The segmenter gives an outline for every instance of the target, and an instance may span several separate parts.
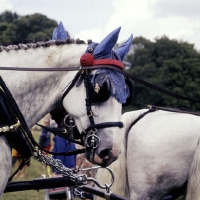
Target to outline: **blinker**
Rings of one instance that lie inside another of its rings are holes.
[[[111,83],[110,82],[109,76],[105,73],[98,73],[100,74],[95,74],[90,83],[90,101],[92,105],[102,103],[106,101],[110,98]]]

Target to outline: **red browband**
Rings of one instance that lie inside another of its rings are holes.
[[[110,59],[99,59],[95,60],[93,54],[89,53],[85,53],[85,54],[81,56],[80,60],[81,66],[87,66],[102,65],[112,65],[120,67],[121,69],[125,69],[124,68],[123,62],[119,61],[120,60]]]

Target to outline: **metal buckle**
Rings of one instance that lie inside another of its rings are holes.
[[[63,120],[64,125],[69,128],[70,127],[74,127],[77,125],[74,124],[73,126],[73,121],[74,123],[73,118],[72,119],[70,115],[66,115]],[[69,118],[69,124],[71,125],[69,125],[66,123],[68,118]]]
[[[92,117],[93,115],[92,111],[90,109],[90,114],[86,115],[89,117]]]
[[[91,134],[87,136],[86,135],[85,143],[87,147],[92,147],[93,149],[97,148],[100,144],[100,138],[96,135],[95,134],[97,130],[96,128],[95,130],[90,132],[93,134]],[[92,144],[89,144],[89,139],[91,140],[90,143]]]
[[[20,125],[19,119],[16,124],[10,126],[10,131],[12,131],[12,132],[16,130],[21,124]]]

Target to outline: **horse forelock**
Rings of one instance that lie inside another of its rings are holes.
[[[57,45],[74,44],[85,44],[85,41],[78,39],[75,40],[73,39],[68,38],[64,40],[51,40],[29,41],[25,41],[21,43],[16,41],[11,44],[8,44],[6,43],[2,45],[0,45],[0,52],[5,51],[9,52],[11,50],[24,50],[33,49],[41,47],[49,47],[53,45]]]

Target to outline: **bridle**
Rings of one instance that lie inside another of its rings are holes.
[[[93,66],[89,67],[87,66],[83,66],[80,68],[75,67],[63,68],[31,68],[9,67],[0,67],[0,70],[4,70],[25,71],[42,71],[40,72],[47,71],[78,71],[74,78],[62,96],[61,101],[62,102],[65,97],[72,88],[74,87],[78,80],[84,80],[84,84],[86,89],[86,109],[88,118],[90,122],[90,126],[81,132],[81,140],[82,144],[84,144],[86,150],[89,151],[91,150],[93,152],[89,155],[92,162],[93,162],[92,158],[94,154],[94,150],[99,146],[100,142],[100,140],[96,133],[99,129],[113,127],[117,127],[122,128],[124,123],[120,122],[107,122],[103,123],[95,124],[93,114],[91,109],[91,105],[92,105],[89,93],[90,93],[90,88],[89,84],[90,80],[90,71],[94,69],[99,69],[99,67],[97,66]],[[35,147],[42,149],[34,140],[34,139],[31,135],[30,131],[28,130],[26,125],[26,131],[25,137],[31,147],[31,148],[34,152]],[[116,66],[106,65],[101,65],[100,68],[110,68],[117,69],[117,67]],[[61,152],[65,155],[72,155],[75,153],[73,152]],[[83,153],[84,150],[79,150],[79,153]],[[50,153],[50,152],[43,150],[44,151],[48,153]],[[25,121],[23,118],[24,123],[25,125]],[[118,62],[114,61],[118,64]],[[115,65],[115,63],[112,64]],[[19,109],[18,112],[20,112]],[[57,153],[52,153],[55,154]]]
[[[95,150],[100,144],[100,139],[96,134],[99,129],[114,127],[124,128],[123,127],[123,123],[121,122],[107,122],[96,124],[95,123],[92,110],[91,108],[92,104],[90,93],[90,72],[91,71],[87,70],[80,69],[74,78],[69,86],[64,93],[61,99],[63,100],[68,93],[75,85],[79,78],[80,78],[81,82],[83,79],[86,92],[86,100],[85,98],[86,104],[86,110],[87,114],[90,124],[91,125],[81,132],[80,137],[80,138],[84,145],[87,152],[88,153],[90,152],[89,156],[89,160],[94,163],[93,159]]]
[[[94,162],[93,159],[95,149],[99,146],[100,142],[99,137],[95,134],[98,129],[106,128],[111,127],[116,127],[123,128],[123,122],[107,122],[103,123],[95,124],[94,119],[91,108],[91,101],[89,93],[90,89],[90,74],[89,76],[90,70],[83,67],[78,69],[78,71],[74,78],[71,82],[69,86],[64,93],[61,99],[61,103],[65,97],[68,93],[75,85],[79,78],[84,81],[84,83],[86,90],[86,109],[89,121],[90,121],[90,126],[85,129],[85,130],[81,132],[81,140],[85,147],[85,149],[81,150],[77,150],[77,152],[67,152],[51,153],[53,154],[72,155],[82,153],[86,150],[88,153],[90,150],[90,158],[91,162]],[[15,132],[20,132],[20,135],[26,143],[24,149],[28,148],[30,153],[25,156],[25,160],[21,165],[21,169],[30,158],[31,155],[40,162],[47,164],[53,167],[54,165],[50,158],[46,159],[46,157],[41,155],[41,151],[49,152],[40,147],[34,139],[29,129],[26,124],[25,120],[18,107],[14,99],[10,93],[2,78],[1,80],[1,88],[3,86],[6,92],[2,92],[3,97],[15,116],[13,121],[19,120],[19,124],[20,124],[18,128],[16,128]],[[10,69],[18,71],[77,71],[77,68],[64,68],[55,68],[51,69],[47,68],[13,68],[1,67],[1,70],[10,70]],[[5,131],[3,134],[8,137],[9,140],[11,140],[11,134],[5,134],[10,131]],[[13,177],[17,172],[17,171],[10,177],[9,182]],[[24,156],[23,152],[21,151],[22,156]],[[95,68],[98,69],[98,67]],[[8,95],[9,92],[9,98]],[[14,124],[17,122],[13,123]]]

